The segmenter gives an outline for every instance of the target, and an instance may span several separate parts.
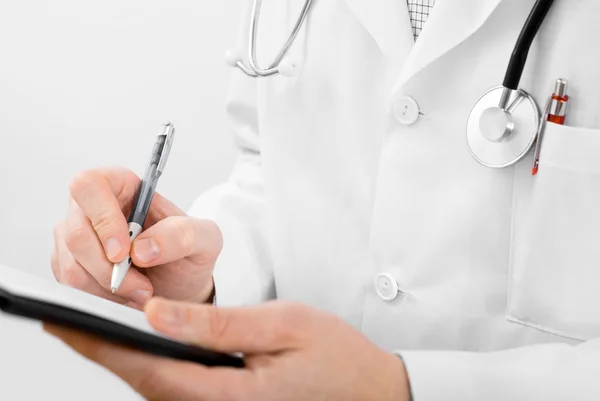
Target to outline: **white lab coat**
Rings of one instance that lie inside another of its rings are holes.
[[[498,170],[482,167],[471,158],[466,145],[465,125],[471,106],[488,89],[501,84],[515,42],[535,0],[438,0],[418,41],[414,43],[405,0],[315,0],[315,5],[289,56],[302,67],[298,77],[254,80],[235,70],[227,109],[240,152],[231,180],[199,197],[190,214],[215,219],[224,233],[224,249],[215,271],[218,304],[225,306],[255,303],[274,297],[299,301],[339,315],[387,351],[399,350],[405,361],[416,401],[459,400],[600,400],[600,3],[596,0],[557,0],[533,45],[521,84],[543,106],[558,77],[568,78],[571,103],[566,126],[548,125],[537,177],[531,177],[531,155],[514,167]],[[264,65],[276,54],[296,19],[303,0],[265,0],[259,33],[259,57]],[[405,125],[395,116],[394,105],[406,103],[405,95],[415,99],[422,114],[414,125]],[[248,13],[246,9],[239,44],[245,50]],[[393,278],[400,289],[393,300],[383,300],[395,283],[380,274]]]

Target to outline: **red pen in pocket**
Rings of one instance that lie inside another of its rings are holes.
[[[566,117],[569,100],[569,97],[567,93],[568,83],[566,79],[557,79],[554,92],[548,101],[538,135],[534,156],[534,163],[532,171],[532,175],[536,175],[539,168],[539,160],[543,135],[546,121],[561,125],[564,125]]]

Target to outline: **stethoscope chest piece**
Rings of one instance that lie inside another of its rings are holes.
[[[538,106],[533,97],[521,89],[512,91],[501,86],[492,89],[487,92],[479,99],[470,112],[467,124],[467,141],[470,153],[482,165],[493,168],[504,168],[516,163],[526,156],[535,142],[541,118]]]

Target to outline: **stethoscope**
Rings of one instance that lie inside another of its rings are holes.
[[[237,53],[228,51],[226,55],[227,62],[232,66],[238,68],[247,75],[251,77],[266,77],[278,74],[288,77],[294,76],[296,72],[296,65],[286,58],[287,53],[295,41],[297,36],[301,29],[311,8],[313,0],[306,0],[302,9],[300,16],[286,42],[277,55],[274,61],[265,69],[258,67],[256,46],[257,38],[259,17],[262,3],[262,0],[254,0],[251,19],[249,39],[249,49],[248,62],[249,66],[246,66]]]
[[[539,108],[534,98],[519,86],[531,45],[555,0],[537,0],[519,36],[510,59],[504,80],[502,85],[489,90],[479,98],[471,110],[467,121],[466,134],[469,151],[475,160],[486,167],[497,168],[504,168],[515,164],[525,157],[533,146],[543,126]],[[272,63],[265,69],[259,67],[256,58],[257,29],[262,0],[254,0],[250,28],[248,65],[244,64],[240,57],[234,53],[228,52],[227,60],[230,65],[238,68],[250,77],[266,77],[278,74],[289,77],[295,75],[296,67],[286,57],[304,23],[314,0],[306,0],[299,17],[288,39]]]

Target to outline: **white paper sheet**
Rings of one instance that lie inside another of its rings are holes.
[[[59,283],[43,279],[37,276],[15,269],[0,265],[0,288],[12,294],[66,307],[93,315],[132,328],[166,338],[168,337],[159,333],[150,326],[144,313],[64,285]]]

